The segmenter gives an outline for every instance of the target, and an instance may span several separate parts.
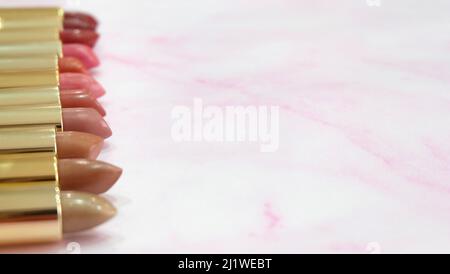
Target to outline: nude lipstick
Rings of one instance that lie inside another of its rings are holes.
[[[97,195],[74,191],[61,191],[61,205],[62,233],[71,233],[83,231],[97,226],[107,221],[116,215],[117,210],[108,200]]]
[[[71,131],[61,131],[56,133],[56,142],[58,154],[58,159],[73,158],[79,158],[91,160],[95,160],[100,154],[104,144],[104,139],[96,135],[81,132]]]
[[[72,190],[81,191],[98,194],[103,193],[110,189],[120,177],[122,173],[122,169],[113,165],[102,161],[85,159],[79,158],[81,159],[63,159],[58,161],[58,168],[60,180],[60,186],[61,190]]]

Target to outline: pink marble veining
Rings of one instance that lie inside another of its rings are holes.
[[[34,248],[25,251],[67,252],[66,243],[79,241],[83,252],[233,252],[309,253],[450,252],[450,63],[449,47],[450,1],[440,0],[431,2],[402,0],[381,1],[379,6],[369,6],[365,0],[324,1],[287,1],[129,0],[126,9],[121,1],[92,0],[88,1],[54,1],[69,8],[89,11],[100,17],[102,37],[96,49],[103,64],[93,74],[108,92],[101,100],[108,112],[107,120],[115,132],[102,158],[124,167],[123,179],[108,195],[117,199],[120,212],[116,219],[85,236],[71,237],[61,244]],[[247,143],[235,144],[198,142],[175,143],[170,134],[172,108],[176,105],[192,105],[193,98],[202,98],[204,103],[218,106],[237,105],[275,105],[280,107],[280,148],[275,153],[260,153],[256,145]]]

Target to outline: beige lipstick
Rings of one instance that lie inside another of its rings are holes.
[[[70,233],[77,232],[93,228],[109,220],[116,215],[117,211],[115,207],[106,199],[100,196],[94,194],[72,191],[62,191],[61,196],[62,223],[63,233]]]

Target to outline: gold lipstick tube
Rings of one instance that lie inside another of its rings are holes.
[[[35,93],[47,93],[48,101],[56,101],[59,97],[58,88],[41,88],[33,89],[20,89],[0,90],[7,95],[9,105],[4,101],[0,107],[0,245],[8,244],[31,243],[54,241],[61,239],[62,235],[62,220],[58,173],[56,135],[57,130],[62,127],[61,104],[47,105],[31,104],[42,100]],[[18,104],[26,97],[26,93],[32,94],[23,105]],[[33,97],[38,99],[34,102]],[[16,100],[14,94],[18,95]]]
[[[0,57],[0,73],[15,72],[26,72],[35,71],[33,72],[42,71],[58,71],[58,57],[54,54],[50,54],[48,55],[39,55],[29,56],[23,57],[25,56],[11,57]]]
[[[45,86],[59,86],[58,56],[54,55],[39,55],[23,57],[14,57],[0,58],[0,88],[30,87]]]
[[[57,86],[59,83],[59,78],[57,73],[53,71],[45,71],[29,72],[25,71],[23,72],[12,72],[0,73],[0,88],[26,87],[41,86]]]
[[[0,106],[0,245],[46,242],[59,240],[62,236],[62,220],[58,173],[57,166],[57,156],[56,133],[59,127],[62,127],[61,106],[57,104],[48,106],[43,105],[9,106]]]
[[[64,13],[63,9],[55,7],[50,8],[4,8],[0,9],[0,29],[12,29],[35,28],[52,28],[63,29],[63,23]]]
[[[0,107],[0,126],[36,125],[44,125],[49,124],[54,125],[59,128],[62,128],[62,108],[60,104],[53,105],[38,105],[16,106]]]
[[[0,29],[0,57],[22,56],[55,54],[62,57],[62,43],[59,34],[60,29],[56,27],[49,27],[45,28],[2,29]],[[0,10],[0,18],[1,16],[1,8]]]
[[[55,241],[61,239],[62,235],[61,205],[58,181],[57,159],[55,154],[51,152],[45,152],[41,153],[0,154],[0,244],[11,244]]]
[[[58,87],[47,87],[34,87],[14,88],[10,88],[0,89],[0,107],[16,106],[39,105],[56,105],[60,103],[60,92]]]
[[[59,129],[62,125],[62,112],[59,91],[59,77],[57,57],[53,56],[38,56],[23,58],[0,58],[0,126],[30,125],[49,124],[56,125]]]
[[[0,57],[23,56],[42,55],[46,55],[55,54],[61,57],[62,55],[62,43],[60,40],[50,41],[34,42],[26,42],[8,43],[0,44]]]
[[[57,73],[50,71],[39,71],[37,72],[20,72],[4,73],[0,73],[0,88],[24,87],[43,86],[56,86],[59,82]]]
[[[32,126],[0,127],[0,154],[11,154],[33,152],[40,152],[57,153],[56,144],[56,136],[57,128],[53,125],[34,125]]]
[[[23,43],[28,42],[58,41],[60,38],[59,33],[59,29],[55,28],[35,28],[31,29],[27,28],[25,29],[0,29],[0,44],[11,43],[16,43],[21,42]]]
[[[59,31],[63,25],[63,11],[57,8],[36,9],[0,9],[0,245],[56,241],[62,238],[62,221],[57,158],[56,133],[63,128],[59,86],[58,57],[62,55],[62,44],[59,38]]]

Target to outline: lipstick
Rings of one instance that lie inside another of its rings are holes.
[[[78,58],[72,57],[63,57],[58,60],[59,70],[60,73],[68,72],[88,74],[89,73],[87,69],[84,65]]]
[[[60,186],[61,190],[69,190],[82,191],[97,194],[103,193],[110,189],[115,184],[122,174],[122,169],[106,162],[96,160],[80,159],[60,159],[58,162],[58,168],[60,180]]]
[[[62,227],[63,233],[71,233],[83,231],[97,226],[107,221],[116,215],[117,210],[108,200],[97,195],[74,191],[61,191],[61,207]]]
[[[94,52],[90,47],[83,44],[75,43],[72,43],[68,44],[63,44],[62,49],[64,56],[76,58],[82,62],[85,67],[89,69],[92,68],[99,66],[100,62],[98,58]]]
[[[58,103],[58,92],[60,98],[61,104],[63,108],[72,108],[76,107],[91,108],[97,111],[102,116],[106,116],[106,111],[96,98],[92,96],[91,90],[81,89],[74,89],[60,90],[56,87],[25,87],[21,88],[6,88],[0,89],[0,106],[28,105],[33,104],[53,104]]]
[[[60,38],[64,45],[65,44],[75,43],[78,44],[83,44],[89,47],[94,47],[99,37],[99,34],[95,31],[91,30],[79,29],[65,29],[60,32]]]
[[[98,38],[96,31],[97,21],[92,16],[81,13],[65,13],[61,8],[21,8],[17,9],[0,9],[0,216],[0,244],[39,243],[60,240],[64,233],[76,232],[94,227],[112,218],[116,213],[114,206],[106,199],[98,195],[109,190],[121,176],[122,170],[118,167],[96,159],[100,153],[105,139],[113,133],[104,119],[106,112],[97,99],[105,94],[103,87],[88,73],[88,69],[98,66],[100,62],[92,49]]]
[[[72,158],[77,158],[93,160],[97,159],[103,147],[104,143],[104,139],[96,135],[81,132],[69,131],[61,131],[56,133],[56,140],[58,156],[59,159]]]
[[[58,160],[57,148],[65,145],[58,145],[58,136],[57,127],[50,125],[36,125],[23,127],[0,127],[0,244],[36,243],[40,242],[55,241],[61,239],[63,232],[75,232],[94,227],[106,221],[114,216],[116,211],[113,205],[105,199],[93,194],[106,192],[121,174],[121,169],[103,162],[83,159],[74,159]]]
[[[65,130],[72,131],[77,131],[89,133],[99,136],[106,139],[112,135],[112,131],[107,123],[103,118],[96,110],[89,108],[66,108],[62,110],[62,117],[65,126]]]
[[[97,20],[91,15],[87,14],[88,13],[76,12],[66,12],[64,15],[64,29],[85,29],[94,30],[97,28],[98,24]]]
[[[54,153],[57,158],[56,164],[58,165],[58,176],[60,180],[60,186],[62,190],[82,190],[93,193],[102,193],[111,188],[121,175],[122,171],[120,168],[108,163],[95,160],[99,153],[103,144],[103,139],[91,135],[78,132],[57,132],[55,126],[26,126],[4,127],[0,127],[0,153],[17,154],[14,158],[19,159],[21,156],[17,153],[30,152],[41,152]],[[7,166],[0,165],[0,173],[5,174],[12,173],[17,174],[20,169],[28,167],[20,165],[23,163],[19,161],[11,161]],[[79,156],[80,152],[75,150],[80,148],[86,155],[84,159]],[[23,176],[28,176],[26,172],[23,172]],[[81,158],[73,158],[73,156],[79,157]]]
[[[88,75],[80,73],[59,73],[60,81],[60,90],[68,90],[81,89],[87,91],[92,97],[97,98],[101,97],[106,93],[103,87],[92,77]]]
[[[92,68],[99,65],[99,61],[92,48],[97,41],[99,36],[97,33],[85,30],[65,30],[61,31],[56,28],[13,29],[0,29],[0,57],[23,56],[33,56],[45,54],[50,55],[55,54],[61,57],[70,57],[78,59],[85,67]]]
[[[72,90],[62,90],[60,94],[60,98],[61,102],[63,108],[77,108],[75,107],[91,108],[95,110],[102,116],[106,116],[106,111],[100,103],[95,98],[91,96],[90,92],[83,89],[76,89]]]

